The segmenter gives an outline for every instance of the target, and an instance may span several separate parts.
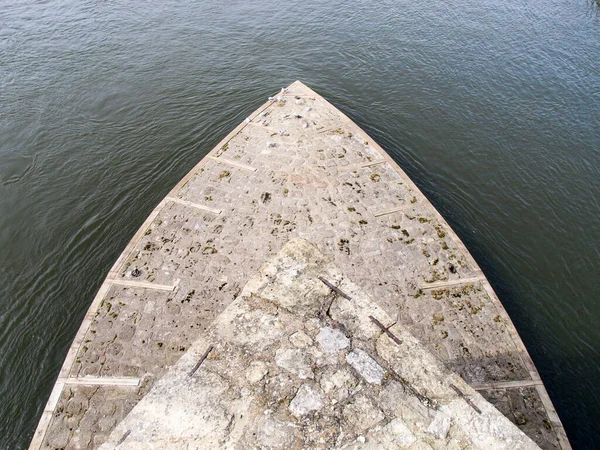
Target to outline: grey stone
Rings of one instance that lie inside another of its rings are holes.
[[[262,444],[271,448],[289,448],[292,444],[294,440],[294,431],[290,424],[271,418],[267,418],[262,425],[260,435],[260,440]]]
[[[260,361],[253,361],[249,366],[246,372],[245,376],[248,381],[252,384],[256,383],[263,379],[268,372],[268,367],[264,362]]]
[[[117,422],[117,419],[113,417],[109,416],[107,417],[101,417],[98,421],[98,427],[103,431],[109,431],[113,429]]]
[[[356,378],[352,375],[348,369],[343,368],[330,375],[331,374],[323,374],[320,381],[320,385],[323,390],[329,397],[333,399],[333,402],[338,402],[347,398],[351,391],[358,383]]]
[[[398,419],[394,419],[383,428],[383,432],[391,438],[390,440],[402,448],[407,448],[414,444],[418,440],[415,436],[402,420]]]
[[[298,331],[290,336],[289,340],[296,348],[300,348],[302,349],[312,345],[313,342],[311,338],[305,333],[301,331]]]
[[[355,432],[360,433],[372,427],[384,419],[385,417],[381,410],[374,406],[370,400],[361,394],[355,401],[344,408],[343,413],[344,418],[352,425]]]
[[[357,349],[346,355],[346,360],[368,383],[381,384],[383,378],[385,374],[385,370],[372,358],[367,353],[361,349]]]
[[[47,438],[48,444],[53,448],[64,448],[68,444],[70,437],[70,433],[68,429],[65,428],[54,431],[52,431]]]

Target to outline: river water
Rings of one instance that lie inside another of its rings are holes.
[[[299,79],[326,97],[374,137],[410,175],[457,232],[482,267],[514,321],[541,374],[575,448],[590,448],[600,443],[600,6],[587,0],[491,0],[310,2],[65,0],[0,2],[0,449],[19,449],[27,446],[67,350],[94,295],[113,262],[153,207],[202,156],[277,89]]]

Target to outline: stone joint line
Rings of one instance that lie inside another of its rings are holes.
[[[257,169],[251,166],[228,159],[220,157],[209,156],[207,157],[222,164],[226,164],[239,168],[253,172],[256,172]]]
[[[85,385],[90,386],[94,385],[105,386],[132,386],[136,387],[140,385],[142,379],[134,377],[95,377],[88,376],[84,377],[73,377],[60,379],[66,385]]]
[[[418,206],[419,206],[419,203],[410,203],[412,204],[405,205],[387,210],[379,211],[380,212],[375,212],[372,214],[376,217],[378,217],[404,211],[413,207]]]
[[[454,280],[444,281],[429,283],[421,285],[421,289],[432,289],[448,287],[453,286],[462,285],[472,283],[483,282],[487,279],[483,276],[476,276],[478,277],[473,277]]]
[[[193,208],[205,211],[212,213],[217,214],[217,215],[222,213],[221,209],[212,208],[207,206],[196,203],[175,197],[169,196],[168,195],[167,200],[176,203]]]
[[[476,390],[491,390],[508,389],[512,389],[542,385],[543,384],[541,380],[518,380],[514,381],[499,382],[485,383],[472,383],[471,386]]]
[[[160,290],[167,291],[174,291],[176,286],[172,285],[164,285],[151,283],[147,282],[124,280],[112,279],[108,279],[107,282],[117,285],[129,287],[139,288]]]

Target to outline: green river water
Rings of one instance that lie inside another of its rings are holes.
[[[492,283],[532,355],[575,448],[600,448],[600,6],[588,0],[511,0],[314,2],[61,0],[0,2],[0,449],[26,449],[69,346],[97,289],[118,255],[155,205],[201,157],[270,95],[298,78],[323,95],[375,138],[409,174],[461,237]]]

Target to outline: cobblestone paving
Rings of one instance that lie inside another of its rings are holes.
[[[62,397],[57,406],[56,415],[51,432],[47,436],[46,446],[53,449],[74,448],[96,448],[102,444],[116,425],[122,420],[142,397],[136,389],[124,389],[120,387],[90,386],[69,386],[64,389]],[[86,413],[94,410],[94,414]]]
[[[183,299],[176,295],[169,296],[165,293],[144,289],[127,288],[114,285],[100,306],[96,319],[92,324],[71,372],[72,377],[101,376],[118,376],[141,377],[162,372],[166,366],[173,364],[187,348],[191,339],[196,336],[201,323],[191,320],[181,320]],[[197,315],[188,311],[190,318]],[[188,305],[188,309],[192,309],[193,305]],[[198,315],[205,315],[202,310]]]
[[[531,379],[532,366],[513,326],[478,267],[454,233],[417,188],[363,132],[326,101],[298,82],[276,100],[269,102],[200,162],[186,182],[175,188],[143,235],[138,239],[116,273],[116,280],[175,286],[172,291],[114,285],[102,301],[71,368],[69,376],[146,377],[150,384],[172,366],[200,333],[236,298],[249,277],[293,237],[303,237],[335,257],[335,262],[345,274],[376,300],[387,313],[404,325],[434,353],[469,382],[480,383]],[[535,434],[532,419],[525,424],[506,414],[544,448],[554,448],[557,441],[553,433]],[[65,435],[64,410],[55,412],[43,448],[63,448],[52,444],[55,434]],[[71,427],[67,448],[93,448],[97,441],[74,441],[78,428]],[[99,410],[88,408],[77,413],[97,424],[104,416]],[[523,414],[539,414],[540,410],[523,409]],[[66,388],[60,401],[68,403]],[[558,422],[545,419],[552,429]],[[535,388],[528,395],[536,398]]]

